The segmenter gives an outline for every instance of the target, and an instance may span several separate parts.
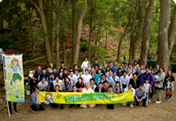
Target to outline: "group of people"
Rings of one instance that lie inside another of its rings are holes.
[[[165,76],[164,68],[158,66],[160,65],[156,63],[156,68],[151,68],[153,67],[147,65],[144,70],[143,65],[139,66],[136,60],[133,65],[127,62],[127,61],[118,65],[117,61],[110,62],[108,66],[104,60],[102,64],[99,64],[97,58],[91,67],[90,61],[88,61],[86,57],[80,68],[76,64],[68,69],[65,66],[64,62],[61,63],[61,66],[58,71],[51,62],[47,68],[40,69],[42,68],[39,65],[37,71],[34,70],[30,71],[29,75],[24,75],[24,79],[25,89],[28,85],[30,86],[31,100],[31,112],[35,112],[39,110],[45,110],[44,105],[40,103],[38,99],[38,95],[39,91],[63,92],[85,92],[114,93],[119,94],[125,92],[129,90],[133,91],[134,102],[121,103],[124,107],[129,103],[132,108],[135,101],[138,106],[141,101],[144,107],[146,107],[146,103],[151,103],[150,98],[153,98],[154,92],[157,98],[155,103],[161,103],[161,91],[164,87],[166,91],[173,91],[174,87],[174,78],[170,70]],[[94,107],[96,104],[82,104],[80,105],[75,105],[84,108],[87,108],[87,106]],[[107,107],[109,109],[114,109],[114,104],[108,104]],[[170,101],[172,95],[168,93],[165,98]],[[58,104],[50,103],[50,106],[56,108],[58,107]],[[63,104],[60,105],[61,109],[64,109]],[[74,105],[72,104],[71,103],[70,107],[71,109]]]

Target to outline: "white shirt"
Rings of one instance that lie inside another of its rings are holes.
[[[83,61],[82,66],[81,64],[81,68],[85,69],[84,70],[84,74],[85,74],[85,70],[88,66],[89,61]]]
[[[60,88],[59,88],[62,92],[63,90],[63,84],[62,80],[58,80],[57,82],[55,79],[53,83],[55,88],[56,85],[59,85]]]
[[[77,79],[75,75],[71,76],[70,74],[68,77],[73,84],[74,85],[76,85]]]
[[[94,85],[92,87],[89,83],[89,87],[93,89],[94,92],[95,90],[96,86],[97,88],[96,84],[92,84]]]
[[[90,80],[92,77],[89,73],[88,75],[84,75],[84,81],[83,79],[84,84],[86,84],[90,82]]]
[[[83,92],[94,92],[93,89],[89,88],[88,91],[85,87],[82,91]]]
[[[133,92],[133,97],[135,97],[135,90],[136,89],[132,88]],[[129,90],[127,86],[124,90],[124,92],[128,91]]]
[[[130,79],[127,75],[124,79],[124,76],[121,76],[120,79],[121,89],[123,84],[127,86],[127,88],[130,80]]]
[[[47,84],[46,80],[44,84],[41,82],[38,83],[38,88],[39,86],[40,90],[45,90],[45,86],[46,88],[48,86],[48,82]]]

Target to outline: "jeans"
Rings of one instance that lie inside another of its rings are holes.
[[[31,104],[31,109],[34,111],[43,110],[41,111],[45,110],[44,106],[42,104],[36,105],[38,104],[33,104],[32,106]]]
[[[148,101],[149,97],[149,93],[147,91],[146,93],[146,101]]]

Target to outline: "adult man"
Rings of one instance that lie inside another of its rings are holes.
[[[47,83],[45,78],[42,78],[42,81],[38,83],[39,90],[42,91],[46,91],[48,86],[48,83]]]
[[[48,64],[50,65],[50,73],[54,72],[53,71],[52,68],[53,70],[53,63]]]
[[[109,73],[108,72],[106,76],[109,81],[111,76],[112,77],[113,76],[113,72],[110,68]]]
[[[98,85],[99,86],[95,88],[95,92],[100,92],[104,93],[105,91],[103,87],[103,83],[100,82]]]
[[[128,61],[126,61],[124,66],[123,67],[123,71],[127,71],[128,65]]]
[[[143,73],[145,72],[144,67],[142,64],[140,68],[142,74]]]
[[[109,66],[112,71],[112,72],[116,72],[116,69],[114,67],[112,62],[111,61]]]
[[[108,80],[104,74],[103,75],[102,73],[101,78],[99,78],[98,83],[98,85],[101,81],[102,84],[104,81],[108,81]]]
[[[95,59],[95,61],[93,65],[94,66],[98,66],[98,68],[100,64],[99,64],[97,59]]]
[[[65,66],[64,62],[61,62],[61,67],[59,67],[59,69],[60,71],[60,68],[67,69]]]
[[[106,71],[107,66],[105,61],[103,61],[102,68],[105,73]]]
[[[146,107],[146,92],[143,88],[143,85],[141,84],[140,83],[139,88],[138,87],[135,91],[135,100],[137,104],[138,106],[140,102],[143,102],[143,106]]]
[[[136,71],[136,66],[133,66],[131,70],[130,71],[131,74],[134,74]]]
[[[155,73],[156,74],[159,70],[159,64],[156,64]]]
[[[40,79],[45,78],[46,80],[49,76],[50,75],[46,73],[46,69],[44,68],[43,67],[42,72]]]
[[[103,84],[104,91],[107,92],[108,91],[108,87],[109,87],[108,85],[108,81],[104,81]]]
[[[120,81],[121,87],[123,90],[127,87],[128,87],[129,82],[130,78],[127,76],[127,72],[125,70],[123,73],[123,76],[120,77]]]
[[[117,65],[117,61],[115,61],[113,66],[115,69],[116,74],[117,73],[117,69],[120,67]]]
[[[137,78],[141,83],[141,76],[142,74],[140,70],[140,67],[138,65],[137,70],[134,74],[138,75],[137,76]]]
[[[54,83],[54,77],[53,73],[50,73],[50,75],[47,79],[48,85],[48,89],[49,91],[53,91],[54,87],[53,81]]]
[[[146,66],[146,70],[141,76],[141,83],[144,84],[146,79],[148,79],[151,86],[150,87],[153,85],[153,80],[154,82],[152,74],[148,71],[150,71],[148,66],[147,68]]]
[[[114,88],[116,84],[116,82],[120,81],[118,76],[116,76],[116,72],[113,72],[113,76],[111,78],[110,76],[109,85],[112,85],[113,87]]]
[[[96,75],[94,68],[92,66],[90,74],[91,75],[94,80]]]
[[[99,65],[99,69],[101,70],[101,73],[105,74],[105,72],[102,67],[103,66]]]
[[[76,77],[77,79],[79,76],[79,69],[76,69],[75,74],[74,74]]]
[[[89,70],[86,69],[85,71],[84,80],[83,79],[84,84],[89,83],[91,78],[93,77],[89,74]]]
[[[40,81],[41,81],[41,77],[42,73],[41,66],[38,66],[38,70],[36,72],[37,80]]]
[[[86,92],[87,94],[87,92],[91,93],[94,92],[90,87],[89,89],[89,85],[88,82],[85,86],[85,87],[82,91],[82,92]],[[83,104],[81,105],[80,106],[80,107],[87,108],[87,105],[91,107],[94,107],[96,105],[94,104]]]
[[[138,88],[140,83],[142,83],[137,79],[137,75],[135,74],[133,74],[133,78],[129,80],[131,81],[128,83],[131,84],[134,89]]]
[[[76,85],[77,79],[73,72],[74,71],[71,71],[69,76],[68,77],[73,84],[74,85]]]
[[[130,84],[129,83],[128,87],[125,88],[124,91],[125,92],[129,90],[132,90],[133,92],[133,99],[135,96],[135,89],[131,87],[133,86]],[[130,107],[133,107],[133,102],[126,102],[121,104],[124,106],[128,105],[126,104],[129,103],[130,103]]]
[[[55,67],[53,67],[53,73],[54,77],[59,76],[60,76],[59,71],[58,73]]]
[[[41,110],[45,110],[44,106],[40,103],[38,99],[39,87],[36,86],[34,89],[36,90],[32,93],[31,98],[30,107],[31,105],[31,111],[35,113],[36,111]]]
[[[95,91],[95,88],[98,86],[94,83],[94,79],[92,79],[94,78],[90,79],[90,82],[89,87],[94,90],[92,91]]]
[[[58,85],[60,90],[63,91],[63,84],[62,80],[59,79],[59,76],[56,76],[54,82],[53,81],[54,87],[57,85]]]
[[[88,66],[89,60],[88,62],[87,58],[85,58],[85,62],[84,60],[81,66],[81,67],[83,70],[83,71],[85,75],[85,70]]]

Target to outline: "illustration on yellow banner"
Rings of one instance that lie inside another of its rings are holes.
[[[113,104],[126,102],[133,101],[133,93],[130,89],[129,91],[120,94],[106,93],[89,93],[67,92],[39,92],[39,102],[45,102],[47,104],[51,103],[62,104]]]

